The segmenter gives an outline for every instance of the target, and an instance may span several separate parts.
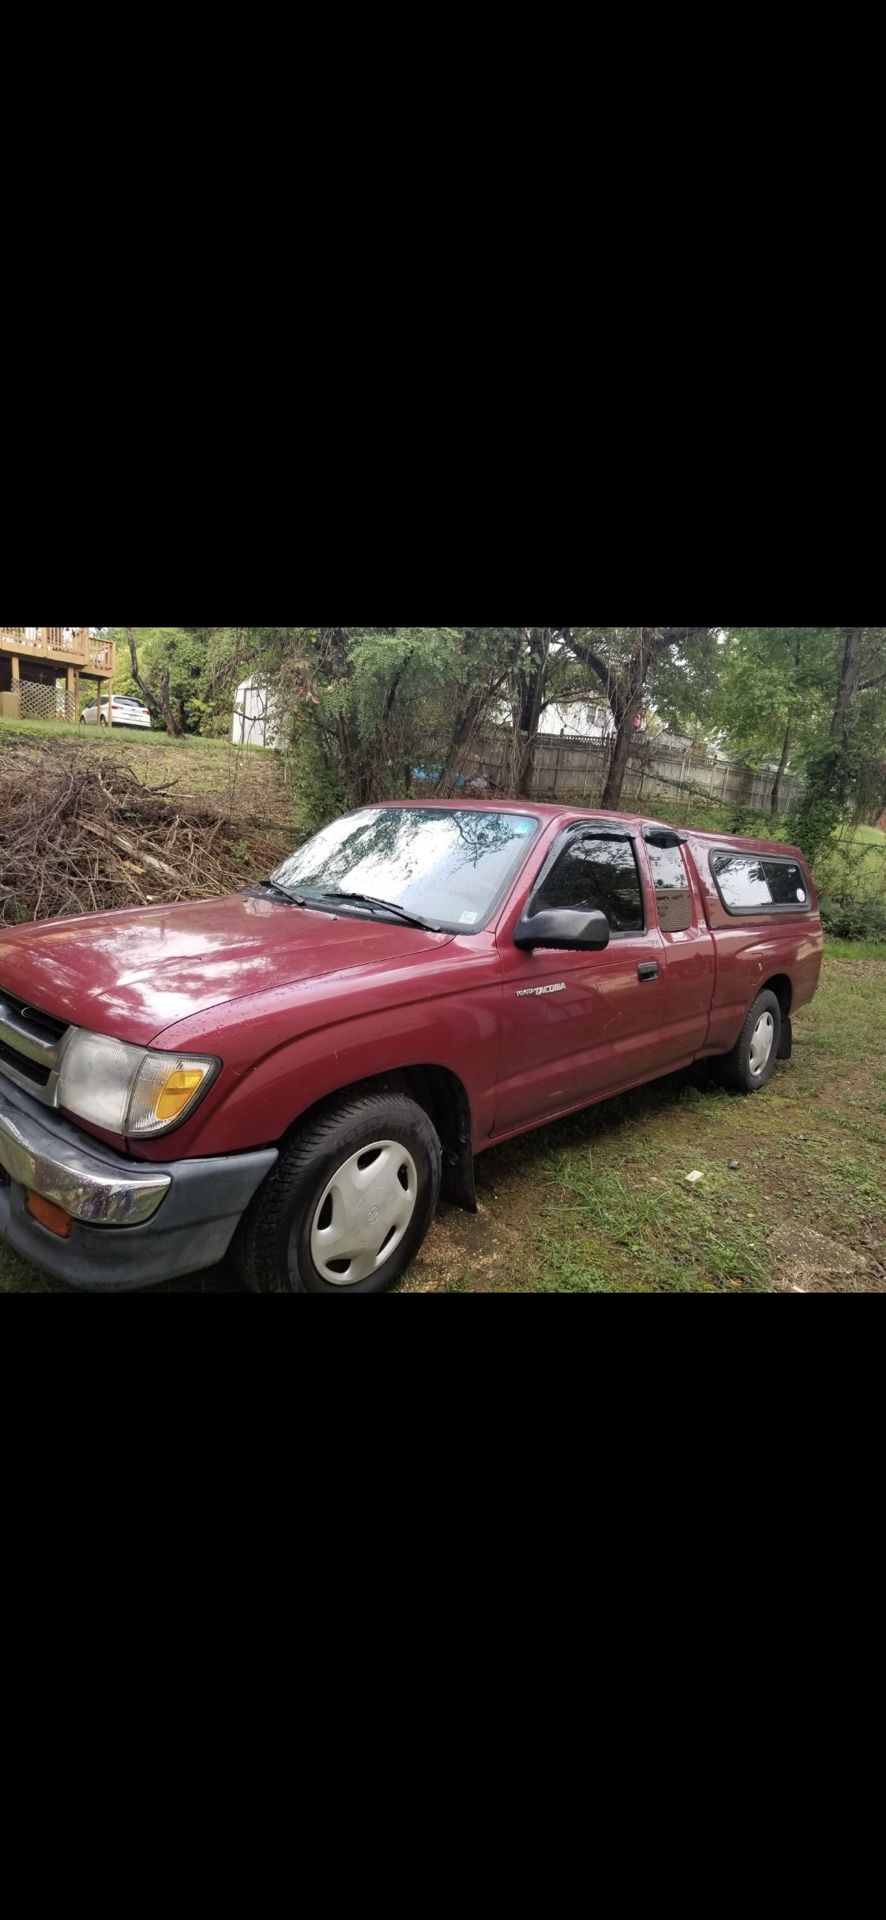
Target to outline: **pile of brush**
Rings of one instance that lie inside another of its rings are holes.
[[[177,795],[176,785],[145,787],[119,758],[93,752],[85,755],[51,746],[8,743],[0,753],[0,923],[13,924],[34,919],[224,894],[264,871],[261,845],[250,848],[242,825],[207,804]]]

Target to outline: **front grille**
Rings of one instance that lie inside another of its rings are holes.
[[[48,1106],[56,1105],[59,1066],[63,1041],[68,1030],[65,1025],[27,1006],[0,988],[0,1074]]]

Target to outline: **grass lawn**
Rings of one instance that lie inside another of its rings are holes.
[[[728,1094],[699,1069],[644,1089],[486,1155],[479,1161],[481,1212],[475,1220],[446,1207],[403,1290],[411,1292],[886,1292],[886,947],[830,942],[820,992],[795,1022],[795,1052],[763,1094],[748,1099]],[[685,1182],[693,1170],[705,1176],[695,1188]]]
[[[820,856],[819,865],[826,886],[829,873],[835,868],[839,874],[841,862],[851,862],[856,890],[860,893],[876,894],[886,889],[886,833],[874,827],[859,826],[838,831]]]
[[[481,1211],[475,1218],[446,1205],[402,1292],[886,1292],[886,949],[831,943],[819,996],[796,1020],[794,1057],[762,1095],[747,1099],[725,1093],[701,1069],[664,1081],[504,1147],[479,1160]],[[0,1247],[0,1291],[44,1291],[52,1288]],[[219,1291],[231,1285],[223,1271],[170,1289]],[[695,1188],[685,1182],[693,1170],[705,1176]]]
[[[63,751],[72,747],[104,751],[134,759],[136,765],[145,769],[144,777],[157,781],[157,768],[167,761],[183,774],[185,764],[194,770],[202,763],[204,771],[213,765],[219,767],[236,758],[239,762],[276,761],[278,757],[260,748],[235,746],[228,740],[187,735],[174,738],[162,731],[63,724],[58,722],[9,720],[0,719],[0,755],[7,740],[40,745],[49,742]]]
[[[144,746],[171,747],[177,750],[216,751],[225,747],[227,742],[194,735],[184,735],[174,739],[163,731],[120,727],[108,728],[40,720],[0,719],[0,734],[17,735],[24,738],[72,739],[100,743],[137,743]]]
[[[828,937],[826,944],[826,958],[854,961],[886,962],[886,945],[882,942],[853,941]]]

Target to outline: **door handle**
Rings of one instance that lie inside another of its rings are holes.
[[[648,963],[640,966],[638,970],[638,978],[640,982],[650,982],[658,979],[660,972],[658,963]]]

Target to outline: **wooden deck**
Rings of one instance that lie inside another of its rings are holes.
[[[115,644],[101,635],[91,636],[85,628],[66,636],[64,628],[0,628],[0,653],[16,657],[21,664],[29,660],[57,666],[59,674],[71,669],[97,679],[113,681],[115,672]]]

